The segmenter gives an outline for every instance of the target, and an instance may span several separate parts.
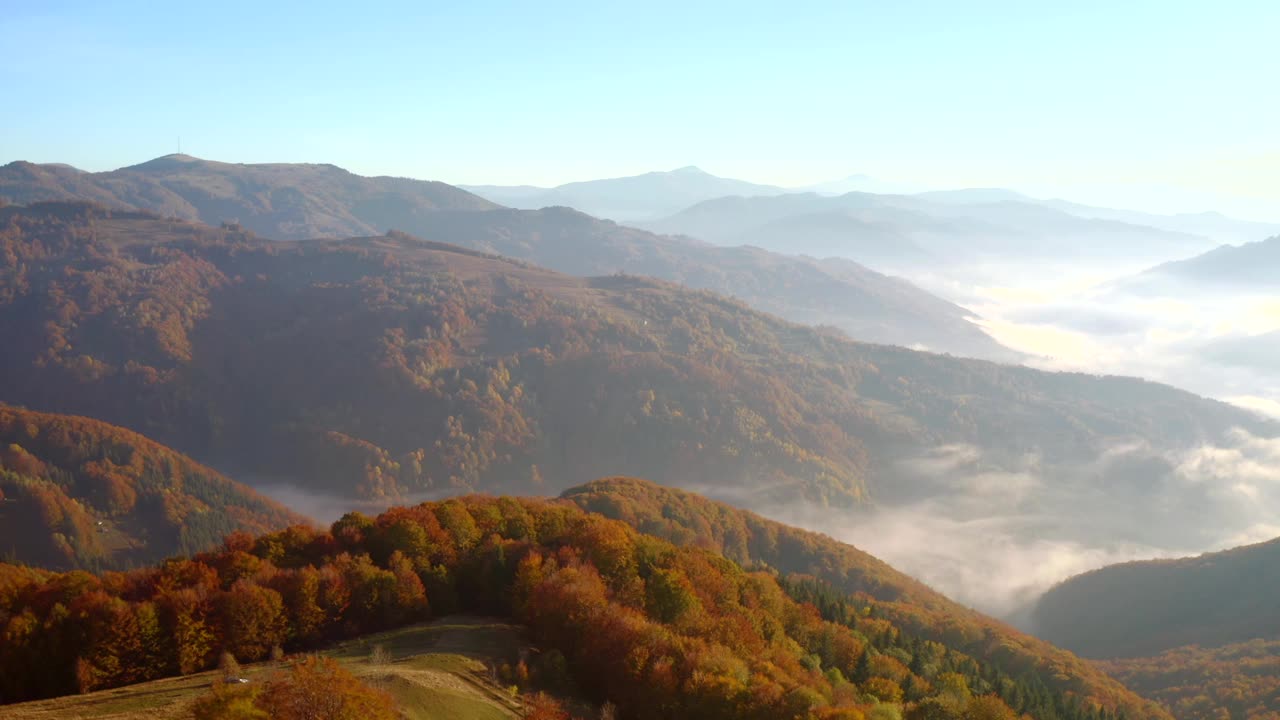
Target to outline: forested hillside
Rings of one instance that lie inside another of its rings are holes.
[[[87,418],[39,413],[0,404],[0,554],[5,560],[53,568],[123,568],[216,546],[233,531],[262,533],[306,520],[247,488],[167,448],[127,430]]]
[[[267,242],[233,226],[215,229],[77,203],[0,209],[0,332],[9,344],[0,361],[0,398],[41,409],[89,415],[139,431],[220,469],[346,497],[400,497],[418,491],[511,490],[542,493],[619,472],[730,490],[749,504],[772,498],[844,505],[918,490],[898,483],[895,461],[946,443],[971,443],[998,458],[1037,453],[1046,464],[1086,458],[1119,440],[1138,439],[1156,449],[1216,441],[1236,426],[1267,435],[1274,425],[1229,406],[1141,380],[1050,373],[865,344],[787,323],[720,297],[628,275],[582,279],[398,234],[374,238],[289,244]]]
[[[741,563],[766,566],[786,576],[807,577],[841,594],[851,595],[854,604],[869,608],[873,617],[885,619],[912,636],[962,652],[1014,678],[1036,677],[1051,689],[1109,705],[1127,693],[1122,686],[1082,659],[958,604],[868,554],[820,534],[784,525],[696,494],[635,479],[617,478],[597,481],[565,492],[562,497],[578,506],[624,522],[642,532],[664,538],[683,546],[708,548]]]
[[[604,275],[620,272],[654,277],[737,297],[753,306],[798,322],[830,324],[862,340],[928,348],[970,356],[1009,360],[1019,358],[968,320],[970,312],[901,280],[885,276],[850,261],[820,261],[748,248],[719,248],[685,238],[663,237],[561,207],[532,210],[502,209],[462,190],[444,184],[392,178],[364,178],[329,165],[247,165],[213,162],[187,156],[170,156],[107,173],[83,173],[70,168],[19,162],[0,167],[0,199],[22,204],[51,200],[87,200],[118,209],[139,209],[216,226],[229,221],[269,239],[296,240],[381,234],[394,229],[432,240],[532,261],[547,268],[578,275]]]
[[[342,237],[377,233],[406,224],[426,214],[446,209],[483,210],[499,206],[445,183],[386,177],[366,178],[325,164],[240,164],[212,162],[177,153],[111,172],[87,173],[66,166],[13,162],[0,168],[0,196],[18,205],[44,201],[92,201],[118,210],[145,209],[169,217],[214,224],[233,221],[269,237],[289,238]]]
[[[1110,566],[1069,579],[1046,594],[1035,608],[1034,619],[1038,635],[1088,657],[1106,658],[1099,665],[1134,690],[1166,704],[1180,720],[1280,720],[1280,539],[1185,559],[1138,562]]]
[[[1097,664],[1134,691],[1164,704],[1178,720],[1233,720],[1240,717],[1249,720],[1280,720],[1280,639],[1257,640],[1218,647],[1186,646],[1151,656],[1101,661]]]
[[[621,272],[652,277],[734,297],[756,308],[796,322],[832,325],[858,340],[907,346],[924,345],[936,351],[1001,360],[1016,360],[1022,357],[997,343],[969,319],[973,313],[899,278],[887,276],[847,259],[783,254],[749,246],[719,247],[686,238],[663,236],[601,220],[562,206],[535,210],[497,210],[483,213],[457,212],[436,213],[418,224],[398,228],[422,237],[525,260],[563,273],[590,276]]]
[[[1039,601],[1034,617],[1038,633],[1051,641],[1088,657],[1107,658],[1148,656],[1185,645],[1216,647],[1257,639],[1280,640],[1280,539],[1273,541],[1185,559],[1148,561],[1114,565],[1072,578],[1054,588]]]
[[[993,666],[928,639],[825,583],[749,570],[711,550],[676,546],[567,503],[472,497],[391,510],[375,518],[350,513],[325,533],[298,527],[259,537],[233,535],[221,550],[126,574],[53,574],[0,565],[0,692],[7,701],[107,687],[206,668],[222,650],[243,661],[266,657],[275,646],[302,649],[459,610],[511,616],[526,625],[542,651],[515,674],[572,686],[595,702],[615,702],[622,718],[891,718],[933,718],[1012,719],[1018,709],[1038,718],[1166,718],[1163,712],[1119,687],[1071,677],[1070,666],[1054,671],[1086,692],[1074,697],[1045,687],[1049,677],[1033,669],[1013,678]]]

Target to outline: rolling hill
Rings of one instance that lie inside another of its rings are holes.
[[[567,490],[561,497],[580,507],[622,521],[643,532],[680,544],[712,549],[740,563],[768,566],[784,576],[811,577],[873,608],[872,616],[886,619],[909,634],[950,647],[1015,676],[1024,673],[1036,674],[1052,689],[1078,697],[1101,696],[1122,691],[1117,684],[1087,662],[1044,641],[1025,634],[956,603],[865,552],[821,534],[791,527],[689,492],[629,478],[611,478]]]
[[[566,502],[475,496],[389,510],[376,518],[350,513],[324,532],[294,528],[257,538],[233,535],[221,550],[117,576],[57,575],[0,565],[0,620],[7,643],[0,645],[0,698],[11,701],[87,692],[206,670],[221,651],[251,663],[282,644],[292,651],[314,649],[403,627],[408,631],[365,639],[364,648],[382,642],[400,657],[418,622],[459,612],[509,618],[526,629],[535,651],[511,656],[494,673],[522,688],[554,688],[593,703],[614,703],[620,717],[778,718],[835,719],[894,715],[1011,720],[1020,712],[1037,718],[1165,720],[1167,714],[1063,652],[1032,643],[1042,657],[1011,649],[996,623],[976,639],[991,657],[975,656],[928,637],[955,635],[944,609],[923,628],[899,623],[880,603],[818,580],[749,569],[713,550],[672,544]],[[393,662],[387,673],[404,677],[406,669]],[[830,562],[844,563],[838,548]]]
[[[1280,539],[1185,559],[1138,562],[1110,566],[1069,579],[1043,596],[1034,612],[1037,634],[1088,657],[1107,658],[1099,666],[1134,690],[1166,705],[1179,720],[1215,720],[1226,716],[1270,720],[1280,716],[1280,608]]]
[[[423,237],[531,262],[557,271],[582,276],[606,275],[621,272],[658,278],[740,299],[753,307],[800,323],[830,325],[860,341],[922,347],[941,352],[1006,361],[1019,361],[1022,356],[1000,345],[970,320],[973,313],[898,278],[884,275],[853,261],[790,256],[751,247],[719,247],[687,239],[662,236],[600,220],[567,208],[549,208],[542,210],[502,210],[483,213],[441,213],[432,217],[430,225],[417,228]]]
[[[1280,224],[1235,219],[1217,212],[1183,213],[1166,215],[1091,206],[1060,200],[1040,200],[1042,204],[1079,216],[1118,221],[1131,224],[1148,226],[1176,232],[1203,236],[1219,243],[1236,244],[1251,242],[1277,234],[1280,230]]]
[[[859,343],[762,314],[722,297],[627,275],[581,279],[486,254],[398,235],[304,243],[269,243],[235,228],[213,229],[136,213],[113,213],[82,204],[0,209],[0,332],[10,343],[0,360],[0,398],[42,409],[88,415],[132,428],[238,477],[302,485],[308,496],[393,498],[465,490],[548,492],[613,473],[646,476],[735,494],[751,505],[784,499],[845,507],[932,492],[918,477],[901,473],[898,461],[953,443],[973,444],[995,465],[1036,453],[1045,466],[1089,458],[1118,442],[1138,439],[1159,451],[1217,441],[1238,427],[1268,437],[1276,426],[1234,407],[1140,380],[1038,371]]]
[[[1269,239],[1238,245],[1226,245],[1192,258],[1162,264],[1140,275],[1116,283],[1114,289],[1127,292],[1171,291],[1175,292],[1206,291],[1238,293],[1274,291],[1280,284],[1280,278],[1273,269],[1280,266],[1280,235]]]
[[[529,708],[499,683],[492,670],[531,651],[522,628],[499,619],[468,616],[449,616],[435,621],[365,636],[321,650],[320,656],[331,657],[363,681],[390,694],[405,720],[517,720]],[[6,720],[75,720],[88,717],[112,720],[189,720],[198,702],[224,674],[216,670],[146,681],[132,685],[10,705],[3,709]],[[286,663],[267,661],[244,665],[238,675],[258,687]],[[385,657],[374,656],[373,648],[382,648]]]
[[[1111,566],[1067,580],[1045,595],[1036,608],[1034,618],[1038,634],[1055,643],[1089,657],[1104,658],[1147,656],[1187,645],[1217,647],[1257,639],[1280,640],[1280,570],[1280,540],[1185,559],[1138,562]]]
[[[1037,205],[1067,213],[1078,217],[1109,221],[1164,230],[1169,232],[1203,237],[1213,242],[1235,244],[1253,241],[1280,232],[1280,224],[1236,219],[1217,212],[1200,212],[1165,214],[1095,206],[1059,199],[1040,199],[1010,190],[997,188],[972,188],[968,189],[935,191],[915,193],[915,197],[937,202],[956,204],[989,204],[995,202],[1016,202]]]
[[[332,165],[300,164],[241,164],[223,163],[174,154],[110,172],[87,173],[57,165],[40,165],[19,161],[0,167],[0,195],[16,205],[49,200],[87,200],[118,209],[146,209],[165,216],[216,225],[229,221],[269,237],[290,238],[340,237],[375,233],[410,224],[421,216],[442,210],[487,210],[498,206],[445,183],[386,177],[364,178]]]
[[[618,272],[651,276],[736,297],[758,308],[798,322],[829,324],[861,340],[926,348],[968,356],[1016,362],[1021,357],[997,343],[969,319],[970,312],[899,280],[847,262],[833,262],[781,255],[752,248],[720,248],[684,238],[661,237],[561,207],[538,210],[507,210],[448,185],[391,178],[363,178],[329,165],[242,165],[207,161],[185,156],[169,156],[108,173],[84,173],[62,167],[19,162],[0,167],[0,198],[20,205],[38,201],[87,200],[117,209],[140,209],[215,226],[230,222],[269,239],[290,240],[381,234],[394,228],[420,237],[527,260],[557,271],[580,275],[603,275]]]
[[[307,520],[214,471],[133,432],[88,418],[40,413],[0,404],[0,556],[9,561],[53,568],[124,568],[216,546],[226,534],[236,531],[263,533]]]
[[[641,224],[654,232],[686,235],[722,245],[750,243],[778,252],[844,256],[886,271],[908,273],[963,264],[1035,262],[1157,262],[1210,247],[1213,243],[1204,237],[1107,219],[1078,216],[1005,191],[978,190],[910,195],[879,195],[855,192],[835,197],[805,193],[758,197],[729,197],[709,200],[662,219]]]
[[[552,188],[482,185],[460,187],[504,206],[525,209],[537,209],[554,206],[570,207],[591,215],[621,222],[660,218],[705,200],[732,195],[772,195],[787,192],[782,188],[715,176],[691,166],[665,172],[651,172],[635,176],[568,183]]]

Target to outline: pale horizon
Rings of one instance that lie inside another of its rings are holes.
[[[113,169],[178,151],[223,162],[329,162],[362,175],[391,175],[465,184],[552,186],[694,165],[718,176],[797,188],[858,174],[931,188],[1002,187],[1045,197],[1168,213],[1216,210],[1243,218],[1276,220],[1280,199],[1280,139],[1274,131],[1280,100],[1273,92],[1272,28],[1280,24],[1280,6],[1255,0],[1198,5],[1081,3],[1037,11],[1009,1],[962,7],[936,1],[895,8],[871,3],[819,2],[801,12],[764,4],[649,4],[642,9],[552,4],[536,8],[510,3],[468,8],[396,3],[352,9],[347,5],[176,7],[159,14],[146,6],[109,8],[79,1],[9,8],[9,91],[25,108],[0,119],[0,159],[68,163],[92,171]]]

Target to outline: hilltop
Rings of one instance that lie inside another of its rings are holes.
[[[565,689],[591,703],[614,703],[621,717],[796,718],[831,720],[900,713],[1010,720],[1020,711],[1039,718],[1105,720],[1122,714],[1137,720],[1166,720],[1167,714],[1060,652],[1044,657],[1044,664],[1021,665],[1021,656],[994,649],[999,663],[929,638],[955,632],[942,612],[928,629],[905,624],[878,603],[823,581],[744,567],[714,550],[676,545],[564,502],[476,496],[390,510],[376,518],[348,513],[326,533],[294,528],[257,538],[233,535],[222,549],[122,576],[50,575],[0,565],[0,618],[11,641],[0,646],[0,692],[5,699],[33,699],[108,688],[207,669],[220,651],[254,662],[280,644],[296,652],[460,612],[508,617],[526,629],[537,656],[510,658],[515,685]]]
[[[715,176],[697,167],[689,166],[669,171],[650,172],[634,176],[573,182],[553,187],[475,185],[462,187],[494,202],[513,208],[536,209],[553,206],[567,206],[595,216],[622,222],[653,219],[665,216],[702,201],[730,195],[771,195],[787,192],[782,188]]]
[[[445,183],[386,177],[361,177],[330,164],[240,164],[211,161],[175,153],[111,172],[87,173],[57,165],[40,165],[19,161],[0,167],[0,195],[16,205],[42,201],[88,200],[116,209],[145,209],[165,216],[217,225],[229,221],[269,237],[292,238],[339,237],[379,233],[414,223],[418,217],[442,210],[487,210],[498,206]]]
[[[1113,695],[1124,696],[1127,691],[1090,664],[1067,652],[962,606],[865,552],[819,533],[803,530],[682,490],[628,478],[612,478],[567,490],[561,497],[583,508],[624,522],[642,531],[682,545],[712,549],[740,563],[768,566],[783,575],[812,578],[874,609],[873,616],[887,620],[907,633],[969,655],[1015,677],[1027,672],[1039,678],[1049,688],[1076,697],[1097,699]],[[1159,712],[1149,706],[1140,712]]]

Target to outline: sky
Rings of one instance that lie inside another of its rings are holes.
[[[544,2],[181,3],[0,0],[0,35],[7,45],[1,73],[8,108],[0,114],[0,161],[66,162],[94,172],[129,165],[178,150],[200,157],[235,162],[327,162],[364,174],[390,174],[468,184],[551,184],[695,165],[719,175],[792,187],[860,174],[932,187],[998,186],[1159,211],[1222,209],[1245,217],[1274,218],[1280,203],[1280,58],[1273,52],[1280,5],[1269,0],[1200,2],[855,2]]]

